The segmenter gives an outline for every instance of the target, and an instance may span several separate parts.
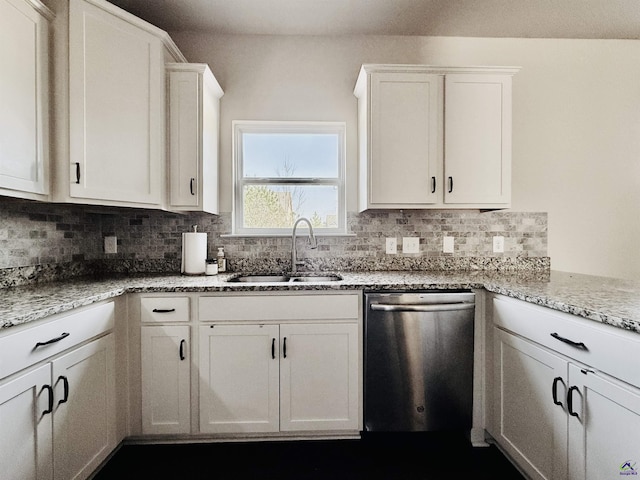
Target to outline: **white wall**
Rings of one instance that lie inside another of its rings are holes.
[[[348,210],[356,210],[356,101],[351,92],[361,63],[419,63],[439,65],[516,65],[523,69],[514,79],[513,211],[545,211],[549,213],[549,252],[553,269],[608,276],[640,279],[640,252],[635,242],[640,240],[640,61],[640,41],[355,36],[349,37],[219,36],[198,33],[172,32],[172,36],[190,61],[208,63],[225,91],[222,101],[221,176],[221,211],[231,211],[231,123],[233,119],[277,120],[331,120],[348,122],[347,152],[349,187]]]

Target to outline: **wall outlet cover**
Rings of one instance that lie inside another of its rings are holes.
[[[104,250],[106,254],[113,254],[117,253],[117,237],[115,236],[108,236],[104,237]]]
[[[403,253],[419,253],[419,237],[403,237]]]
[[[450,236],[446,236],[444,237],[443,238],[443,252],[446,253],[454,253],[454,237]]]
[[[503,253],[504,251],[504,237],[502,236],[494,236],[493,239],[493,252],[496,253]]]
[[[397,239],[394,237],[388,237],[390,238],[386,238],[386,254],[397,254]]]

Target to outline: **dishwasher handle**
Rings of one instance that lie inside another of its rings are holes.
[[[445,311],[468,310],[474,309],[475,305],[474,303],[450,303],[446,304],[404,304],[406,305],[398,304],[371,304],[370,307],[372,311],[396,312],[440,312]]]

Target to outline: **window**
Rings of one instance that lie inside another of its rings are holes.
[[[308,218],[317,233],[346,233],[344,177],[345,173],[345,124],[330,122],[255,122],[235,121],[233,125],[234,139],[234,185],[233,234],[290,234],[295,221],[302,216]]]

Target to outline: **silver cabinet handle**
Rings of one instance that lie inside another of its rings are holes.
[[[381,304],[371,304],[371,310],[374,311],[397,312],[435,312],[459,310],[469,310],[474,309],[475,305],[474,303],[455,303],[453,304],[412,305]]]

